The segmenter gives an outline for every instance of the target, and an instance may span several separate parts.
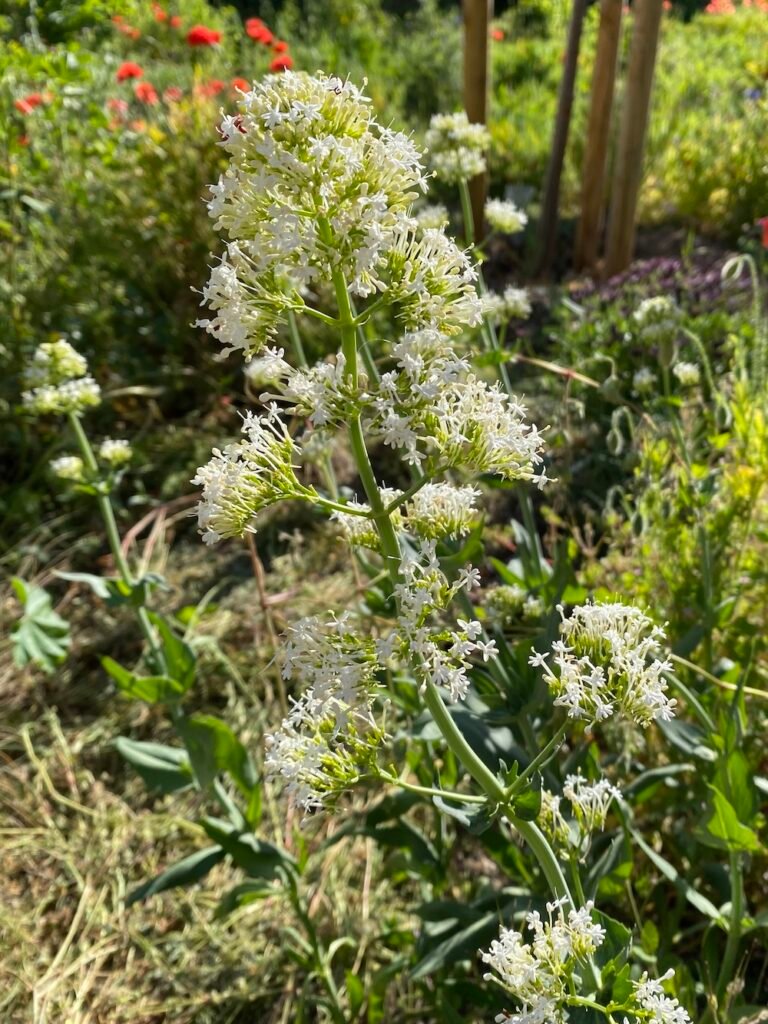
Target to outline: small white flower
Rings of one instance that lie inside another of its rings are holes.
[[[99,458],[113,468],[117,468],[126,464],[132,457],[133,452],[131,446],[127,440],[105,438],[100,444],[98,450]]]
[[[701,376],[699,367],[696,363],[681,361],[677,361],[672,368],[672,372],[683,387],[691,387],[699,384]]]
[[[425,141],[429,154],[430,165],[439,179],[448,183],[456,183],[470,180],[476,176],[484,173],[486,169],[485,153],[490,144],[490,136],[484,125],[469,122],[466,113],[462,111],[452,114],[437,114],[432,117]]]
[[[511,201],[495,199],[489,199],[485,205],[485,217],[488,222],[495,230],[505,234],[513,234],[522,230],[528,222],[528,216]]]
[[[51,470],[59,479],[71,482],[81,482],[84,478],[84,466],[83,461],[79,456],[68,455],[57,458],[51,461],[50,466]]]
[[[441,230],[449,225],[449,216],[447,208],[442,204],[429,204],[420,208],[414,213],[414,217],[419,227],[423,230],[434,229]]]
[[[617,603],[589,604],[577,606],[568,618],[560,605],[562,641],[555,641],[551,647],[554,669],[548,662],[544,666],[545,677],[555,697],[555,705],[567,708],[569,717],[598,721],[607,718],[617,710],[641,725],[646,726],[655,719],[669,720],[673,717],[676,700],[666,697],[667,685],[664,674],[672,669],[670,663],[658,659],[659,641],[665,638],[664,631],[656,625],[638,608]]]
[[[648,367],[642,367],[633,375],[633,390],[639,395],[644,395],[653,392],[657,386],[657,376],[655,372]]]
[[[579,774],[566,776],[562,794],[570,801],[580,828],[586,833],[603,829],[609,808],[612,801],[621,797],[621,792],[603,777],[594,783],[590,783]]]

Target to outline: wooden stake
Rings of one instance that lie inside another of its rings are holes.
[[[561,179],[569,131],[582,29],[588,0],[574,0],[571,14],[565,60],[558,97],[558,104],[549,159],[544,186],[540,227],[538,274],[547,274],[555,257]]]
[[[487,124],[489,83],[489,41],[490,25],[493,15],[493,0],[463,0],[464,36],[464,107],[470,122]],[[470,183],[475,240],[483,238],[484,205],[487,192],[487,174],[477,176]]]
[[[630,47],[629,64],[616,162],[614,169],[608,225],[604,274],[611,276],[625,269],[631,261],[634,249],[636,208],[642,177],[644,151],[662,12],[662,0],[637,0],[635,7],[635,21]]]
[[[574,262],[577,269],[593,267],[597,261],[602,217],[612,109],[616,80],[623,0],[601,0],[599,28],[591,88],[591,98],[582,175],[581,210],[576,239]]]

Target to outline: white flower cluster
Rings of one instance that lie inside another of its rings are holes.
[[[498,384],[489,385],[469,372],[468,363],[457,356],[444,335],[433,329],[405,334],[391,349],[396,368],[383,373],[378,383],[364,381],[356,391],[350,384],[343,355],[307,370],[290,371],[282,395],[293,404],[292,411],[309,419],[315,427],[332,426],[342,429],[352,414],[362,413],[368,435],[380,437],[386,445],[402,451],[404,460],[411,464],[466,469],[476,473],[496,473],[510,480],[530,480],[540,485],[547,479],[541,468],[543,440],[536,427],[525,421],[525,408],[518,400],[509,398]],[[426,493],[436,496],[441,492],[432,490]]]
[[[214,449],[212,459],[204,466],[199,468],[192,482],[203,487],[203,496],[197,507],[198,522],[205,543],[212,544],[223,538],[239,536],[253,529],[252,520],[259,511],[282,499],[298,498],[311,499],[317,496],[315,491],[302,485],[297,478],[293,461],[298,452],[297,445],[288,432],[275,407],[270,405],[265,415],[245,414],[242,430],[247,439],[229,445],[222,450]]]
[[[528,222],[528,218],[525,212],[519,209],[514,202],[508,200],[490,199],[485,204],[484,214],[488,223],[494,230],[504,234],[514,234],[522,230]]]
[[[480,656],[486,662],[497,653],[495,642],[481,639],[484,630],[478,621],[457,620],[458,629],[450,629],[430,621],[446,609],[455,596],[463,589],[469,590],[480,583],[479,571],[470,567],[461,569],[455,582],[451,584],[441,569],[435,551],[435,542],[424,541],[416,552],[406,552],[402,565],[402,581],[394,587],[399,611],[395,630],[378,644],[379,655],[384,662],[397,655],[404,661],[409,662],[422,688],[429,682],[448,691],[452,702],[464,699],[469,687],[468,670],[473,656]]]
[[[486,166],[485,153],[490,144],[490,135],[483,124],[470,123],[464,111],[451,114],[436,114],[431,119],[424,143],[428,151],[430,164],[437,178],[445,182],[454,184],[471,179],[485,172]]]
[[[633,389],[639,395],[645,395],[653,392],[657,386],[657,376],[655,372],[648,367],[643,367],[633,374]]]
[[[579,964],[591,956],[604,940],[605,930],[590,917],[594,904],[590,901],[578,910],[570,909],[567,916],[562,912],[566,899],[547,903],[548,921],[544,922],[538,912],[529,913],[526,918],[528,929],[533,933],[530,941],[526,942],[522,933],[512,929],[501,928],[499,939],[492,942],[488,952],[481,952],[481,959],[497,973],[498,978],[489,972],[483,977],[501,984],[520,1005],[519,1012],[504,1012],[496,1017],[497,1024],[563,1024],[568,1018],[567,1001],[571,979]]]
[[[489,617],[503,626],[510,626],[521,618],[525,620],[534,620],[540,617],[544,611],[544,603],[539,597],[529,594],[521,587],[514,585],[501,585],[489,591],[486,598],[486,610]]]
[[[343,274],[353,294],[364,297],[389,288],[392,300],[404,303],[403,318],[410,329],[433,325],[451,332],[477,320],[474,273],[454,243],[434,228],[423,233],[408,213],[413,200],[427,188],[419,151],[408,137],[377,124],[368,100],[352,83],[333,77],[289,72],[263,80],[240,98],[238,116],[226,116],[221,124],[222,144],[230,155],[230,166],[211,190],[210,215],[230,240],[221,263],[213,269],[202,298],[217,315],[200,323],[230,351],[258,352],[275,333],[287,309],[302,309],[306,290],[317,282],[329,282],[334,274]],[[429,293],[435,283],[441,289],[436,297]]]
[[[651,344],[664,342],[674,338],[679,328],[682,317],[682,312],[673,299],[667,296],[656,296],[642,301],[633,315],[643,341]]]
[[[651,979],[644,973],[640,981],[635,983],[634,997],[642,1014],[642,1020],[648,1024],[691,1024],[691,1020],[689,1015],[676,998],[666,996],[661,983],[674,977],[674,970],[670,969],[657,980]]]
[[[50,462],[50,469],[56,477],[64,481],[75,483],[79,483],[83,481],[84,477],[84,465],[83,461],[80,457],[72,455],[65,455],[55,459]]]
[[[568,618],[560,605],[562,639],[553,643],[550,654],[535,653],[528,659],[531,665],[543,668],[547,682],[555,696],[555,705],[567,708],[570,717],[600,722],[618,711],[644,727],[655,719],[670,720],[673,716],[676,701],[667,697],[664,673],[670,671],[672,665],[655,657],[666,634],[638,608],[617,603],[597,604],[589,603],[575,608]],[[547,662],[551,656],[556,672]]]
[[[676,361],[672,368],[672,372],[683,387],[692,387],[698,385],[701,379],[700,368],[696,363],[683,361]]]
[[[475,504],[481,493],[472,486],[456,487],[447,483],[428,483],[406,501],[391,512],[391,521],[396,531],[407,532],[418,538],[429,540],[460,537],[470,531],[479,515]],[[369,505],[354,501],[349,503],[350,512],[334,511],[332,518],[340,524],[348,541],[353,544],[379,550],[379,540]],[[380,492],[385,508],[401,496],[401,491],[382,487]]]
[[[585,833],[590,833],[604,828],[608,811],[613,800],[621,798],[621,791],[605,778],[601,778],[592,784],[580,774],[571,774],[566,777],[563,787],[563,794],[570,802],[580,829]]]
[[[61,415],[69,413],[79,413],[100,403],[101,394],[100,389],[93,378],[87,375],[87,361],[63,338],[54,342],[44,343],[39,346],[25,375],[26,390],[22,393],[22,403],[32,413],[38,415]]]
[[[422,230],[432,229],[441,230],[449,225],[449,216],[447,208],[442,204],[427,204],[418,209],[414,214],[414,217],[418,226]]]
[[[372,711],[378,662],[373,640],[363,640],[345,617],[328,621],[313,618],[301,620],[289,630],[281,671],[284,679],[300,681],[303,689],[278,731],[267,737],[265,765],[269,778],[283,778],[288,793],[305,812],[319,811],[327,800],[338,794],[374,768],[376,752],[384,736],[376,724]]]
[[[530,298],[527,289],[508,286],[502,294],[494,293],[487,293],[481,298],[481,302],[483,314],[495,323],[505,323],[513,319],[526,319],[530,316],[532,309]]]
[[[244,372],[249,385],[256,388],[272,384],[281,380],[291,372],[291,368],[284,358],[285,350],[269,347],[265,347],[259,356],[252,358],[245,363]]]
[[[125,465],[131,460],[133,453],[130,443],[126,440],[105,438],[100,444],[98,450],[98,457],[111,468],[116,469]]]

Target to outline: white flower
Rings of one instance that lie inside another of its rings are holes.
[[[494,642],[481,640],[483,629],[478,621],[458,619],[455,630],[435,621],[447,608],[458,592],[474,584],[477,572],[470,567],[461,570],[455,583],[451,584],[440,568],[436,555],[434,541],[423,541],[417,551],[405,550],[402,566],[402,581],[395,586],[398,614],[394,633],[379,643],[380,656],[385,661],[398,654],[403,661],[409,661],[422,690],[429,683],[448,691],[452,702],[465,698],[470,683],[468,674],[472,656],[481,656],[484,662],[497,654]]]
[[[51,461],[50,466],[52,472],[60,479],[72,482],[81,482],[84,478],[84,466],[83,461],[79,456],[68,455],[57,458]]]
[[[382,273],[395,236],[407,222],[410,205],[426,187],[419,151],[408,137],[377,124],[368,99],[352,84],[330,76],[288,72],[256,82],[252,90],[239,98],[237,119],[225,118],[222,144],[231,157],[229,167],[211,190],[210,212],[218,230],[225,232],[231,241],[221,267],[214,268],[203,298],[217,315],[200,323],[229,349],[256,352],[273,337],[287,309],[302,309],[304,288],[316,281],[329,281],[335,272],[342,271],[353,293],[363,297],[383,289]]]
[[[421,488],[405,505],[404,511],[407,528],[427,540],[449,537],[458,537],[468,532],[477,519],[476,503],[481,493],[472,486],[458,487],[445,483],[430,483]]]
[[[639,395],[647,394],[653,392],[657,385],[657,376],[655,372],[648,367],[642,367],[633,375],[633,389]]]
[[[505,323],[512,319],[526,319],[530,316],[532,309],[529,293],[526,289],[508,286],[502,295],[495,293],[487,293],[481,297],[482,310],[484,315],[496,323]]]
[[[297,447],[274,408],[270,408],[265,416],[245,415],[242,431],[248,439],[228,445],[223,451],[214,448],[212,459],[204,466],[199,468],[192,482],[203,486],[203,497],[197,508],[198,522],[205,542],[211,544],[223,538],[238,536],[253,529],[252,521],[255,514],[278,500],[292,498],[312,499],[317,496],[315,491],[300,484],[296,476],[293,460],[298,453]]]
[[[560,605],[562,640],[552,643],[551,654],[555,672],[548,663],[544,665],[545,677],[555,697],[555,705],[567,708],[570,717],[601,721],[618,711],[644,727],[655,719],[669,720],[673,717],[676,701],[667,697],[664,673],[670,671],[672,665],[655,657],[666,634],[638,608],[617,603],[578,605],[567,618]]]
[[[679,328],[682,317],[682,312],[673,299],[667,296],[656,296],[642,301],[635,312],[633,318],[638,327],[642,340],[647,343],[660,343],[673,339]]]
[[[486,171],[485,152],[490,144],[490,136],[484,125],[469,122],[466,113],[462,111],[452,114],[437,114],[432,117],[425,141],[429,154],[430,165],[439,179],[448,183],[456,183],[469,180]]]
[[[621,792],[603,777],[594,783],[590,783],[579,774],[566,776],[562,794],[570,801],[580,828],[586,833],[603,829],[609,808],[612,801],[621,797]]]
[[[98,406],[101,399],[101,389],[92,377],[85,376],[55,385],[44,385],[22,394],[23,405],[32,413],[39,415],[61,415],[71,413],[79,414],[88,408]]]
[[[44,385],[56,385],[68,380],[86,375],[88,367],[85,359],[65,338],[59,338],[56,342],[42,343],[34,353],[31,363],[25,370],[24,378],[28,388]]]
[[[690,387],[699,384],[700,380],[700,368],[696,363],[681,361],[677,361],[672,368],[672,372],[683,387]]]
[[[495,473],[509,480],[545,478],[535,470],[542,462],[543,441],[536,427],[525,421],[525,408],[518,400],[503,393],[499,384],[489,385],[471,374],[464,379],[452,382],[443,389],[433,404],[422,413],[423,433],[441,463],[453,467],[463,467],[476,473]]]
[[[98,450],[99,458],[113,468],[116,468],[129,462],[133,454],[132,449],[128,441],[119,439],[118,440],[106,438],[100,444]]]
[[[647,972],[643,974],[641,980],[635,983],[635,989],[634,996],[641,1009],[645,1011],[644,1019],[652,1024],[690,1024],[690,1018],[686,1010],[682,1007],[677,999],[665,995],[661,983],[674,976],[674,971],[670,968],[659,980],[649,979]]]
[[[539,912],[529,913],[525,919],[533,937],[526,943],[522,933],[512,929],[501,928],[499,939],[492,942],[488,952],[481,952],[481,959],[497,973],[502,984],[520,1005],[519,1013],[503,1013],[495,1020],[515,1024],[532,1024],[536,1022],[563,1024],[568,1018],[567,1000],[569,995],[569,984],[579,963],[590,957],[604,940],[605,930],[590,919],[594,904],[590,900],[582,908],[563,913],[563,900],[547,903],[548,922],[543,922]],[[488,980],[494,977],[489,971],[484,977]]]
[[[485,205],[485,218],[494,230],[507,234],[513,234],[522,230],[528,222],[528,216],[511,201],[495,199],[489,199]]]
[[[449,216],[447,208],[442,204],[428,204],[420,208],[414,213],[414,217],[418,225],[422,230],[433,229],[441,230],[449,225]]]
[[[379,550],[380,546],[379,535],[371,516],[371,507],[354,499],[346,504],[350,512],[335,511],[331,516],[341,527],[346,539],[353,545]],[[387,488],[381,488],[380,493],[384,506],[388,505],[401,495],[400,491]],[[395,509],[391,516],[392,525],[397,529],[402,525],[402,517],[399,509]]]
[[[262,387],[277,382],[291,375],[292,369],[284,358],[284,349],[280,348],[265,347],[260,356],[248,360],[244,367],[244,373],[250,385],[254,388]]]
[[[100,403],[101,390],[92,377],[86,376],[88,367],[85,359],[65,339],[61,338],[54,342],[41,344],[35,352],[30,364],[25,371],[24,378],[27,389],[22,393],[22,403],[28,411],[38,415],[79,413]]]
[[[283,778],[288,793],[306,813],[320,810],[326,801],[344,790],[374,767],[376,752],[383,738],[372,714],[373,696],[378,661],[373,640],[363,640],[349,625],[347,617],[326,621],[316,618],[302,620],[289,629],[283,651],[281,671],[284,679],[297,679],[303,688],[277,733],[266,737],[265,767],[269,778]]]

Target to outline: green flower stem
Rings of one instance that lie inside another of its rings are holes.
[[[464,234],[467,245],[471,247],[475,245],[475,238],[474,225],[471,200],[468,182],[464,179],[459,182],[459,190],[464,228]]]
[[[394,775],[384,775],[385,780],[393,785],[410,792],[426,796],[437,796],[447,800],[473,804],[486,804],[486,797],[472,794],[467,794],[449,790],[445,790],[412,784]]]
[[[567,723],[564,723],[539,753],[535,756],[524,770],[514,781],[507,791],[508,799],[517,793],[525,782],[540,768],[548,763],[562,744],[567,728]]]
[[[308,362],[299,330],[295,312],[290,309],[286,312],[291,340],[297,362],[302,368],[308,368]]]
[[[100,491],[96,495],[97,503],[105,527],[110,548],[118,571],[123,581],[130,587],[134,587],[135,581],[122,548],[120,536],[109,495]],[[83,428],[80,418],[76,413],[70,412],[67,417],[77,441],[84,462],[89,472],[95,476],[99,473],[99,468],[90,442]],[[137,607],[137,614],[141,628],[156,662],[162,667],[164,660],[154,630],[144,607]]]
[[[358,508],[354,506],[335,501],[330,500],[314,494],[310,499],[312,503],[330,511],[338,511],[347,514],[364,518],[371,518],[371,514],[363,509]]]
[[[741,920],[743,915],[744,897],[741,855],[736,851],[730,851],[729,856],[731,891],[731,907],[727,941],[716,985],[716,994],[719,1006],[723,1004],[726,994],[728,985],[732,979],[733,970],[737,955],[741,934]]]

